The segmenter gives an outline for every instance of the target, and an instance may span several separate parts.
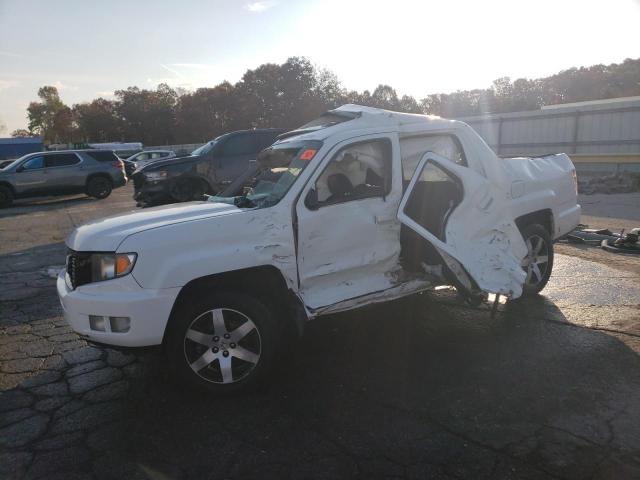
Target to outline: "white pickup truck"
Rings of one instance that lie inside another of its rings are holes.
[[[409,295],[440,285],[454,285],[465,297],[476,298],[485,292],[516,297],[539,292],[548,281],[553,266],[553,240],[571,231],[579,222],[574,165],[564,153],[536,158],[500,159],[468,125],[435,117],[398,113],[347,104],[285,135],[258,156],[259,174],[243,194],[144,210],[97,220],[77,228],[66,241],[69,249],[66,268],[58,275],[57,288],[67,321],[77,333],[94,342],[128,347],[164,345],[170,364],[180,378],[215,392],[241,391],[266,380],[275,356],[293,332],[301,334],[305,322],[318,316]]]

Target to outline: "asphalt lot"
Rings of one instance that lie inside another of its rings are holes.
[[[550,284],[539,298],[502,305],[493,319],[486,304],[476,309],[460,304],[447,289],[312,322],[293,354],[280,366],[275,384],[267,391],[244,397],[214,399],[186,390],[169,379],[163,357],[155,351],[128,353],[89,346],[65,326],[51,273],[64,263],[64,239],[75,224],[134,208],[130,187],[124,187],[102,202],[81,196],[22,202],[0,213],[0,478],[150,478],[154,479],[219,478],[440,478],[615,479],[640,478],[640,272],[637,259],[562,245]],[[636,222],[635,214],[607,208],[608,201],[634,205],[634,197],[593,199],[585,217],[616,229],[618,220]]]

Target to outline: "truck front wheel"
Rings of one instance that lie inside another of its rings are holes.
[[[232,394],[250,390],[264,383],[274,362],[278,329],[270,308],[260,300],[244,293],[221,291],[205,297],[195,295],[186,301],[173,317],[167,335],[166,349],[172,369],[180,381],[184,380],[197,387],[216,394]]]
[[[541,224],[532,224],[527,226],[521,231],[527,248],[527,254],[522,261],[522,267],[527,275],[523,288],[523,296],[530,296],[538,293],[545,287],[549,280],[552,271],[554,256],[552,240],[549,233]]]

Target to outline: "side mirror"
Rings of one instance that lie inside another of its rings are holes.
[[[19,173],[23,171],[25,166],[21,165],[16,168],[16,173]]]
[[[306,207],[310,210],[316,210],[319,208],[319,204],[317,192],[316,190],[312,188],[313,189],[309,190],[304,202]]]

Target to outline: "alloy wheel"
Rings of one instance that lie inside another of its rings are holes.
[[[262,344],[260,334],[254,322],[246,315],[236,310],[228,308],[219,308],[203,313],[193,320],[185,332],[184,341],[184,352],[187,363],[194,372],[206,381],[218,384],[228,384],[237,382],[248,376],[257,365],[260,359]]]
[[[545,277],[549,263],[549,248],[545,240],[540,235],[532,235],[526,239],[527,253],[521,264],[523,269],[527,274],[525,282],[528,285],[534,286],[540,283]]]

